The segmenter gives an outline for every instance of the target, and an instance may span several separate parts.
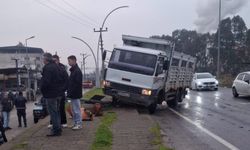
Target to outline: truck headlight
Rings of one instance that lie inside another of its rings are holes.
[[[142,91],[142,95],[145,95],[150,96],[152,93],[152,91],[147,89],[143,89]]]
[[[103,86],[106,87],[110,87],[110,85],[111,85],[109,81],[104,80],[103,82]]]

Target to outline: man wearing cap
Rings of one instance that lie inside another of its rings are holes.
[[[60,74],[60,70],[58,66],[58,65],[55,64],[50,53],[45,53],[44,56],[43,61],[45,65],[43,68],[42,74],[41,85],[41,91],[44,98],[46,99],[47,103],[48,110],[51,118],[52,124],[51,132],[48,134],[46,135],[49,136],[61,136],[62,129],[61,128],[60,109],[60,92],[61,92],[60,88],[62,80],[63,80]]]

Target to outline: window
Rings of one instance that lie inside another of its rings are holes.
[[[239,74],[237,78],[237,80],[243,80],[244,74]]]
[[[163,69],[164,59],[163,57],[159,57],[158,62],[159,62],[157,68],[157,74],[162,74],[163,73]]]
[[[250,75],[249,74],[245,74],[244,81],[250,81]]]
[[[179,59],[173,58],[172,61],[172,66],[179,66]]]
[[[197,79],[202,79],[211,78],[215,78],[211,75],[213,74],[207,73],[200,73],[198,74],[197,75]]]
[[[188,63],[188,68],[193,68],[193,63],[191,62]]]
[[[182,61],[181,66],[182,67],[186,67],[187,61]]]
[[[119,50],[117,49],[113,51],[109,64],[109,67],[115,69],[132,72],[139,73],[147,75],[153,75],[154,73],[157,60],[157,56],[155,55],[148,54],[130,51],[124,50]]]

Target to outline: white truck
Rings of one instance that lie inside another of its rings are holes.
[[[113,103],[121,102],[139,105],[147,107],[150,113],[154,113],[158,104],[162,104],[163,100],[167,102],[168,106],[173,107],[177,106],[178,102],[182,102],[182,101],[187,93],[187,89],[191,86],[192,79],[196,58],[185,54],[174,51],[174,47],[172,43],[168,41],[159,39],[136,37],[135,36],[123,35],[122,37],[124,45],[120,47],[115,47],[113,51],[106,70],[103,83],[104,87],[104,93],[113,97]]]

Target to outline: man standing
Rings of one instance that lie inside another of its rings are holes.
[[[12,108],[12,102],[8,97],[7,93],[4,93],[3,98],[1,102],[2,106],[2,110],[3,122],[3,126],[5,130],[8,130],[13,129],[9,127],[9,124],[10,112]]]
[[[60,97],[61,97],[60,104],[60,108],[61,124],[63,128],[66,128],[67,126],[67,121],[65,109],[65,102],[66,100],[65,93],[68,87],[68,78],[69,78],[68,74],[64,65],[60,63],[60,60],[58,55],[53,55],[53,61],[59,66],[60,70],[63,80],[63,83],[62,81],[60,88],[61,86]]]
[[[72,129],[74,130],[78,130],[82,128],[82,117],[80,108],[81,106],[80,102],[80,98],[82,98],[82,73],[76,62],[77,61],[75,56],[72,55],[68,57],[68,64],[71,66],[70,71],[69,84],[67,94],[69,95],[67,95],[71,100],[73,116],[74,125]]]
[[[60,96],[59,98],[60,92],[60,83],[62,80],[60,75],[60,71],[58,66],[53,62],[52,55],[49,53],[45,53],[44,56],[43,60],[45,65],[42,72],[41,87],[41,91],[43,96],[47,102],[48,110],[51,118],[52,124],[52,126],[51,133],[46,136],[61,136],[62,128],[61,130],[60,111]]]
[[[4,143],[5,142],[7,142],[7,139],[5,133],[5,127],[4,129],[3,124],[2,119],[3,121],[2,114],[2,107],[3,109],[2,104],[1,102],[2,98],[0,98],[0,145]]]
[[[26,112],[26,102],[27,102],[26,98],[23,97],[23,93],[20,91],[17,98],[15,100],[15,104],[14,102],[17,111],[18,121],[18,125],[19,123],[18,127],[22,127],[22,123],[21,120],[23,117],[24,127],[27,127]]]

